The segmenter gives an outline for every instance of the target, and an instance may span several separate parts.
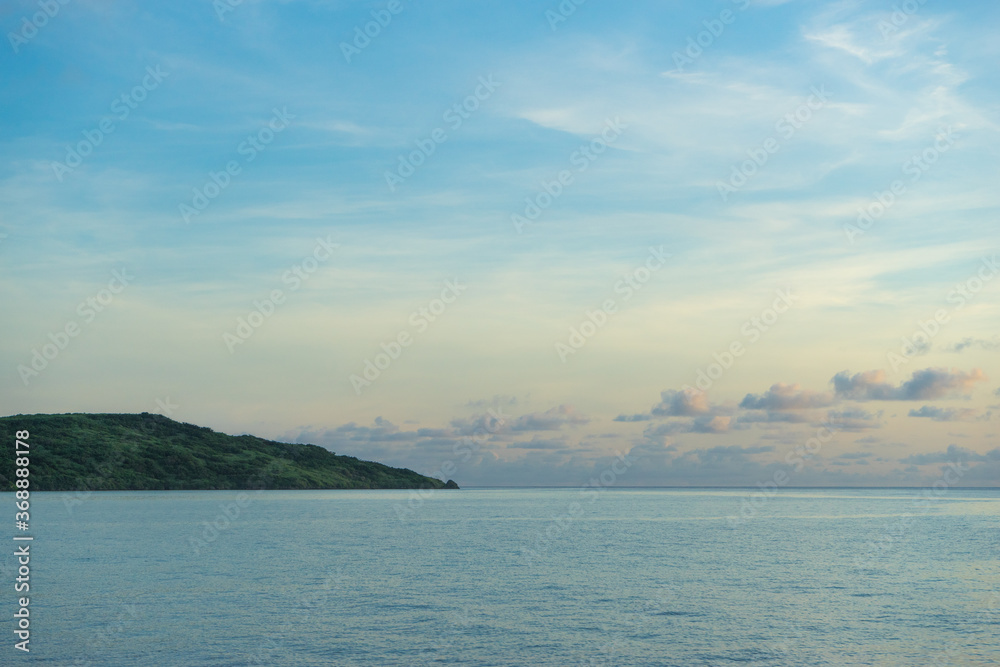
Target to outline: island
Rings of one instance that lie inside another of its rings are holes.
[[[30,490],[35,491],[182,490],[313,489],[458,489],[454,481],[445,482],[404,469],[337,454],[317,445],[281,443],[249,435],[231,436],[204,427],[178,422],[158,414],[95,414],[76,413],[20,415],[0,417],[0,430],[7,455],[0,467],[0,491],[15,491],[15,458],[25,453],[15,454],[16,431],[27,430]]]

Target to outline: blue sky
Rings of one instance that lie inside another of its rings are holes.
[[[222,430],[326,445],[334,450],[433,473],[451,461],[459,484],[580,484],[623,452],[643,461],[623,484],[753,484],[771,477],[823,424],[840,423],[833,438],[796,469],[792,484],[919,485],[933,483],[950,460],[967,462],[961,484],[995,484],[1000,467],[997,242],[998,77],[995,3],[757,2],[557,3],[182,2],[152,7],[125,2],[72,0],[64,5],[16,1],[5,6],[0,198],[1,413],[153,411]],[[716,363],[719,376],[689,389]]]

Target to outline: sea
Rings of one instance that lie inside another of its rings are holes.
[[[413,491],[264,491],[33,493],[29,531],[13,529],[14,494],[1,494],[12,520],[2,568],[3,612],[0,618],[0,665],[130,666],[340,665],[377,667],[423,665],[511,666],[998,665],[1000,657],[1000,489],[684,489],[562,488]],[[30,536],[30,653],[15,649],[16,564],[14,534]]]

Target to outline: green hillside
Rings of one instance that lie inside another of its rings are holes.
[[[229,436],[206,428],[174,421],[158,414],[98,414],[22,415],[0,418],[0,435],[5,453],[0,468],[0,491],[14,491],[15,431],[29,430],[30,491],[98,490],[319,489],[457,488],[453,481],[446,483],[414,472],[335,454],[319,446],[281,443],[250,436]]]

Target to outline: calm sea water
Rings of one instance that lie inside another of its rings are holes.
[[[444,490],[419,503],[407,492],[264,492],[237,503],[237,492],[94,493],[83,499],[64,494],[32,494],[31,664],[136,666],[203,665],[664,665],[992,665],[1000,663],[1000,491],[953,489],[931,501],[919,501],[920,490],[786,490],[755,504],[746,522],[735,522],[748,490],[605,490],[595,496],[561,490]],[[1,664],[23,664],[25,656],[13,649],[13,558],[4,559]],[[13,494],[3,494],[4,505],[13,515]]]

